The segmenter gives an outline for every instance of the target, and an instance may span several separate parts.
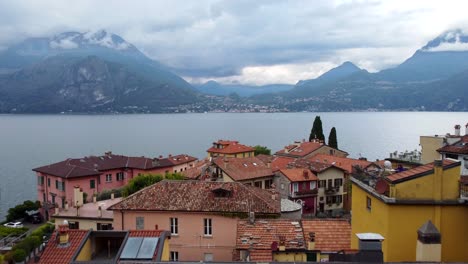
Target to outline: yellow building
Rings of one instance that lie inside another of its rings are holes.
[[[441,233],[441,261],[446,262],[468,262],[468,226],[466,222],[468,218],[468,200],[460,195],[460,162],[451,160],[440,160],[413,169],[390,175],[383,179],[378,180],[376,184],[369,184],[352,177],[352,229],[351,244],[353,249],[358,249],[357,233],[373,232],[381,234],[385,239],[382,245],[385,262],[416,261],[417,230],[430,219]]]
[[[241,144],[237,141],[221,140],[216,141],[218,142],[213,142],[213,146],[207,150],[208,158],[213,157],[228,157],[239,158],[254,157],[254,148]]]

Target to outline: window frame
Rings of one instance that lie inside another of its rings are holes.
[[[170,229],[171,235],[176,235],[180,234],[178,232],[178,218],[174,217],[171,217],[170,220]]]
[[[366,209],[369,211],[373,210],[372,209],[372,199],[368,196],[366,196]]]
[[[95,179],[90,179],[90,189],[95,189],[96,187],[96,183]]]
[[[105,177],[105,181],[106,183],[111,182],[112,182],[112,174],[106,174]]]
[[[144,230],[144,216],[136,216],[135,221],[135,229],[138,230]]]
[[[203,220],[204,226],[204,236],[212,237],[213,235],[213,229],[212,222],[212,218],[204,218],[204,222]]]
[[[177,262],[179,261],[179,252],[177,251],[170,251],[170,261]]]

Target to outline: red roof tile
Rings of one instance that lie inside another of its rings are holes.
[[[252,249],[257,254],[251,254],[251,261],[265,261],[272,258],[272,245],[275,241],[279,246],[282,239],[284,242],[285,249],[305,249],[304,238],[300,222],[291,221],[290,219],[269,219],[267,220],[257,220],[251,225],[249,221],[239,220],[237,224],[237,229],[236,248],[239,250]]]
[[[205,171],[209,164],[209,162],[207,159],[203,159],[203,160],[196,161],[193,167],[189,168],[186,170],[181,172],[182,176],[183,174],[186,179],[198,179],[204,171]]]
[[[321,220],[315,219],[317,220],[302,220],[302,224],[304,233],[304,238],[308,241],[309,237],[309,233],[314,232],[315,234],[315,248],[323,252],[336,252],[342,250],[351,249],[351,226],[347,220],[341,219],[327,219]]]
[[[164,232],[168,233],[168,231],[160,230],[130,230],[129,233],[129,237],[160,237]]]
[[[461,175],[460,179],[460,183],[462,183],[464,185],[468,185],[468,175]]]
[[[218,142],[213,142],[214,146],[210,148],[206,151],[210,153],[229,154],[233,154],[247,152],[253,152],[255,148],[241,144],[238,143],[238,141],[218,140]],[[223,148],[218,148],[214,145],[221,145],[222,147]]]
[[[172,165],[176,166],[177,165],[188,163],[192,162],[197,160],[197,158],[184,154],[179,154],[181,155],[172,156],[167,158],[168,161],[172,163]]]
[[[157,168],[168,167],[180,164],[177,160],[167,158],[159,159],[154,159],[143,157],[130,157],[121,155],[107,154],[102,156],[92,156],[76,159],[71,159],[33,169],[33,171],[39,172],[64,178],[69,178],[86,176],[99,175],[104,171],[115,169],[133,168],[147,170]],[[184,155],[178,155],[177,157],[184,157],[180,162],[184,161],[186,156],[188,160],[196,158]]]
[[[120,202],[110,207],[109,210],[131,210],[154,211],[179,211],[202,212],[246,212],[252,211],[265,214],[280,214],[280,199],[273,199],[273,193],[269,190],[265,190],[235,182],[216,182],[194,181],[172,181],[164,180],[160,182],[145,188],[126,198]],[[226,197],[219,197],[214,194],[220,190],[223,190],[231,194]]]
[[[90,231],[86,230],[68,230],[69,238],[69,242],[68,246],[62,246],[57,243],[57,233],[53,233],[45,249],[40,258],[39,263],[48,264],[66,264],[70,263],[79,246],[85,237]]]
[[[312,181],[317,181],[318,179],[319,178],[308,169],[300,168],[296,168],[292,169],[283,169],[279,171],[285,176],[292,182]]]
[[[423,176],[428,174],[433,173],[434,165],[434,163],[428,163],[428,164],[420,166],[404,171],[390,175],[385,178],[392,183],[396,183],[412,179],[419,176]],[[443,165],[444,169],[449,168],[453,166],[456,166],[457,161],[450,160],[446,159],[443,160]]]
[[[371,164],[373,163],[368,161],[356,159],[340,157],[324,154],[317,154],[312,157],[308,160],[318,162],[335,165],[337,167],[341,168],[347,172],[348,173],[352,173],[353,167],[354,166],[356,165],[365,168]]]
[[[295,159],[295,160],[289,163],[288,162],[287,168],[309,168],[312,172],[317,173],[319,173],[331,168],[335,168],[339,170],[346,171],[332,164],[328,164],[319,162],[312,161],[307,159]]]
[[[468,154],[468,135],[464,135],[466,136],[462,136],[460,140],[451,145],[448,145],[438,149],[437,151],[447,153],[445,152],[451,153],[464,154]]]
[[[240,181],[274,176],[272,169],[267,166],[263,161],[256,157],[240,158],[225,158],[221,157],[213,160],[214,164],[221,169],[235,181]]]
[[[285,155],[292,156],[303,157],[324,146],[324,144],[323,143],[315,142],[300,142],[302,143],[297,143],[292,145],[286,146],[285,149],[280,150],[275,153],[277,155]]]

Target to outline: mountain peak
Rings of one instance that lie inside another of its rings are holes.
[[[327,80],[336,80],[347,76],[356,72],[361,71],[361,69],[351,62],[350,61],[346,61],[340,65],[328,71],[319,77],[318,78],[318,79]]]
[[[461,29],[456,29],[452,30],[444,32],[434,39],[428,42],[420,51],[431,52],[454,51],[468,51],[468,34]]]
[[[95,31],[89,31],[84,33],[76,32],[66,32],[58,34],[51,38],[49,44],[50,48],[55,49],[74,49],[82,47],[93,46],[103,47],[112,49],[117,50],[125,50],[133,48],[133,45],[129,43],[119,36],[114,34],[110,33],[103,29]]]

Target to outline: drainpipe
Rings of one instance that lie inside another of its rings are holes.
[[[124,213],[121,209],[120,213],[121,211],[121,222],[122,230],[126,230],[124,228]]]

